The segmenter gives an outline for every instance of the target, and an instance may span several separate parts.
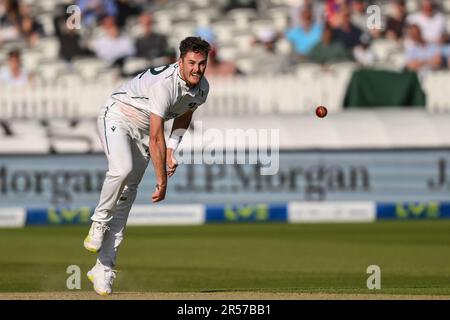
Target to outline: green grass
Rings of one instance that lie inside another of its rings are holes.
[[[370,265],[380,265],[382,289],[375,293],[404,294],[450,294],[450,221],[422,221],[400,222],[387,221],[367,224],[216,224],[201,226],[148,227],[129,227],[124,241],[120,249],[117,268],[119,272],[115,284],[115,291],[195,291],[199,292],[218,291],[325,292],[332,293],[374,293],[366,288],[366,268]],[[79,265],[82,271],[82,290],[90,290],[91,286],[84,275],[95,262],[95,255],[87,252],[81,244],[89,226],[73,227],[30,227],[22,229],[0,229],[0,292],[41,291],[66,291],[66,268],[70,265]]]

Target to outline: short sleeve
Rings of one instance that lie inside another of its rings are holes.
[[[163,86],[164,82],[163,81],[151,87],[149,95],[149,111],[163,118],[168,110],[171,104],[171,93],[170,88]]]

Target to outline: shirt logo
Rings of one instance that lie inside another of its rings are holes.
[[[112,126],[111,129],[113,132],[115,131],[116,127],[114,126]]]

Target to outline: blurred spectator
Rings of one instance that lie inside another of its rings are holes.
[[[387,21],[386,26],[385,34],[387,38],[398,41],[403,39],[405,31],[406,25],[406,21],[407,13],[405,0],[395,0],[392,4],[392,15],[388,17]]]
[[[42,26],[32,15],[30,7],[25,3],[21,2],[19,6],[20,19],[19,17],[21,35],[26,39],[29,46],[34,47],[36,46],[38,41],[40,37],[44,36],[44,31]]]
[[[20,35],[19,20],[19,4],[17,0],[3,0],[0,7],[3,12],[0,12],[0,44],[5,41],[15,40],[19,39]]]
[[[104,32],[104,35],[94,40],[92,44],[93,50],[97,56],[99,58],[112,66],[117,66],[122,67],[126,58],[135,54],[135,50],[132,39],[125,35],[121,35],[120,31],[115,21],[114,17],[110,16],[102,19],[102,28]]]
[[[276,53],[276,45],[278,38],[278,34],[275,30],[271,28],[266,28],[268,29],[262,30],[258,33],[254,42],[255,47],[253,51],[255,69],[252,73],[260,75],[279,74],[286,73],[290,71],[290,66],[286,57]]]
[[[426,42],[436,43],[440,42],[442,38],[446,32],[446,20],[445,16],[441,13],[437,11],[436,3],[432,0],[422,0],[421,7],[421,11],[408,15],[407,20],[408,24],[412,25],[414,24],[419,26],[421,30],[423,37]]]
[[[354,25],[360,29],[365,31],[366,28],[367,30],[366,4],[364,0],[353,0],[350,2],[351,16],[351,21]]]
[[[325,16],[326,22],[330,24],[332,28],[336,28],[339,26],[340,20],[340,13],[343,7],[347,7],[351,4],[351,0],[326,0],[325,9]]]
[[[124,0],[116,0],[117,13],[116,18],[117,25],[122,29],[126,24],[127,19],[130,17],[138,15],[142,12],[141,8],[134,3],[135,2],[137,1]]]
[[[80,7],[82,15],[82,22],[84,26],[91,27],[95,27],[104,17],[109,16],[116,16],[118,12],[117,4],[115,0],[77,0],[75,4]]]
[[[375,64],[376,60],[376,56],[372,49],[371,48],[371,40],[370,36],[366,33],[361,36],[359,44],[353,48],[353,54],[354,58],[360,65],[365,66],[371,66]]]
[[[3,85],[18,87],[26,86],[30,81],[31,79],[27,72],[22,68],[21,61],[20,51],[16,50],[13,50],[8,53],[8,57],[7,64],[0,71],[0,79]]]
[[[309,55],[309,59],[313,62],[322,64],[326,64],[345,61],[349,61],[353,60],[352,54],[344,47],[343,43],[336,39],[334,32],[332,28],[329,24],[326,24],[323,33],[322,37],[321,42],[316,45],[312,50]]]
[[[223,13],[226,13],[234,9],[243,8],[248,8],[257,10],[258,8],[257,1],[255,0],[225,0],[225,4],[222,8]]]
[[[426,75],[431,70],[437,69],[441,66],[442,60],[441,54],[441,50],[438,44],[434,43],[427,43],[423,37],[421,29],[418,25],[411,25],[408,30],[408,34],[411,44],[406,49],[406,65],[407,69],[412,71],[416,71],[422,76]]]
[[[314,20],[323,24],[325,20],[325,7],[324,3],[312,0],[292,0],[290,6],[290,16],[289,16],[292,26],[299,26],[300,24],[299,16],[298,12],[305,6],[309,6],[312,8]]]
[[[336,36],[344,45],[348,50],[353,50],[356,46],[361,44],[361,38],[363,34],[362,30],[355,26],[351,21],[351,12],[348,7],[344,6],[340,9],[339,16],[339,21],[338,25],[335,30]]]
[[[73,58],[83,56],[90,55],[94,55],[94,53],[87,49],[86,45],[83,44],[83,40],[79,33],[79,30],[75,29],[69,29],[66,23],[67,15],[66,10],[68,5],[61,4],[56,7],[55,14],[53,21],[55,33],[59,41],[59,57],[67,62],[73,61]]]
[[[142,27],[144,34],[136,40],[136,56],[149,59],[150,60],[157,58],[166,57],[168,56],[168,44],[166,36],[162,34],[157,33],[153,31],[153,19],[151,13],[142,13],[139,18],[139,22]]]
[[[323,30],[323,26],[319,23],[314,21],[313,16],[312,10],[310,6],[305,6],[299,11],[300,17],[301,25],[288,29],[285,35],[288,41],[290,41],[293,46],[296,56],[295,58],[296,62],[306,60],[307,56],[315,45],[320,42]]]
[[[217,49],[213,49],[210,53],[208,59],[208,65],[205,72],[206,77],[228,77],[238,75],[242,73],[240,71],[235,64],[229,61],[223,61],[219,58],[217,53]]]

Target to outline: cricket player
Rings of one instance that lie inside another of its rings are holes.
[[[86,275],[93,282],[94,290],[101,295],[112,294],[112,286],[115,276],[114,269],[118,248],[123,238],[129,213],[136,196],[138,186],[151,159],[156,177],[156,188],[151,197],[154,203],[164,200],[167,188],[168,178],[174,174],[177,167],[177,162],[174,153],[190,123],[194,111],[205,102],[209,91],[209,85],[204,75],[211,46],[199,37],[189,37],[180,42],[180,58],[176,63],[156,68],[151,68],[120,86],[114,91],[101,110],[98,119],[98,131],[108,162],[108,168],[102,189],[99,202],[91,219],[93,221],[88,234],[84,241],[84,247],[91,252],[98,253],[96,264]],[[164,133],[164,121],[174,119],[170,136],[166,145]]]

